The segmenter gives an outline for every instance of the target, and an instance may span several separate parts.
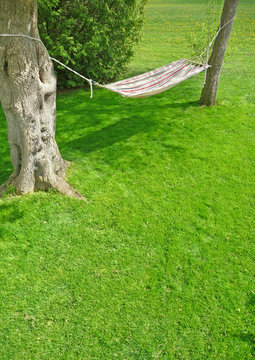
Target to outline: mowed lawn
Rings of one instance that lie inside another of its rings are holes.
[[[54,192],[15,197],[10,194],[0,200],[0,360],[114,360],[247,360],[255,357],[255,267],[254,263],[255,253],[255,120],[255,5],[253,0],[241,0],[221,78],[218,95],[218,106],[207,108],[197,105],[203,82],[203,73],[162,94],[148,99],[126,99],[105,90],[95,89],[92,101],[88,89],[58,94],[57,140],[63,157],[73,162],[67,174],[69,182],[87,198],[87,202],[62,196]],[[123,76],[142,72],[183,57],[191,57],[192,50],[188,43],[188,35],[198,34],[206,12],[206,1],[176,0],[150,0],[147,5],[146,20],[141,43],[136,47],[134,58]],[[5,121],[1,111],[0,120],[0,183],[4,182],[11,173]]]

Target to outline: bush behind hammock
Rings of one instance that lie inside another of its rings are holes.
[[[114,79],[121,73],[133,54],[133,47],[140,37],[141,28],[143,23],[144,8],[147,0],[38,0],[39,10],[39,24],[40,35],[51,56],[56,58],[86,76],[100,82],[106,82]],[[60,66],[56,65],[58,73],[58,87],[65,88],[77,87],[83,85],[84,81],[75,75],[67,71]]]

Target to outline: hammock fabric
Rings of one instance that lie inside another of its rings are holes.
[[[185,59],[181,59],[170,64],[131,78],[108,84],[100,86],[108,89],[121,95],[125,97],[142,98],[152,96],[158,94],[167,90],[187,79],[198,74],[208,68],[208,64],[203,64],[193,63]]]

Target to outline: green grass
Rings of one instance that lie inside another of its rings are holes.
[[[21,197],[6,196],[0,203],[0,360],[24,359],[125,360],[247,360],[255,357],[254,311],[255,307],[254,260],[255,141],[254,49],[255,27],[255,6],[252,1],[242,0],[240,4],[219,87],[219,105],[211,108],[200,108],[197,103],[203,81],[203,75],[191,79],[167,92],[149,99],[129,100],[100,89],[95,91],[93,100],[89,100],[89,92],[82,90],[60,94],[58,98],[58,116],[57,139],[63,157],[73,162],[68,174],[68,180],[77,190],[88,198],[88,203],[53,193],[42,193]],[[190,54],[185,33],[198,30],[205,11],[204,1],[150,0],[147,9],[147,20],[142,41],[126,74],[138,73]],[[2,112],[0,116],[1,159],[0,182],[4,182],[11,172],[5,122]]]

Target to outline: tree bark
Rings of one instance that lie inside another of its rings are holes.
[[[46,190],[53,188],[67,195],[81,197],[64,179],[68,163],[62,159],[55,140],[56,120],[56,80],[52,62],[46,49],[41,42],[21,37],[0,37],[0,101],[7,120],[11,159],[14,170],[9,180],[0,187],[0,195],[4,192],[7,186],[13,186],[19,194],[31,193],[37,190]],[[37,24],[37,5],[36,0],[0,0],[0,33],[15,34],[24,34],[39,39]]]
[[[203,88],[200,100],[199,101],[201,105],[210,106],[216,104],[217,92],[223,61],[231,33],[233,24],[233,21],[232,21],[222,29],[216,39],[213,48],[208,64],[212,66],[208,69],[206,82]],[[238,3],[239,0],[225,0],[222,13],[221,18],[220,26],[222,26],[234,18],[235,16]]]

